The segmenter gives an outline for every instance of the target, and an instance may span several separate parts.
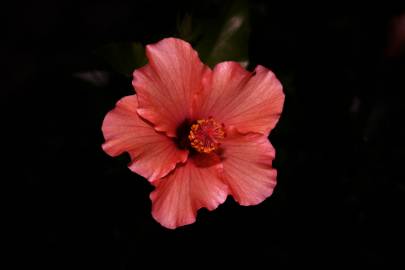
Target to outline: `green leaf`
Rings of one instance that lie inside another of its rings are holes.
[[[198,34],[196,30],[196,26],[194,25],[193,24],[193,18],[191,14],[187,13],[181,18],[180,15],[177,20],[177,30],[179,37],[180,38],[189,42],[192,42],[196,38]]]
[[[99,48],[95,52],[95,54],[111,65],[114,70],[127,76],[132,76],[133,71],[138,68],[146,64],[147,60],[145,54],[145,50],[143,45],[137,42],[131,43],[113,43],[105,45]]]
[[[236,0],[231,2],[227,2],[220,11],[215,14],[215,18],[200,22],[199,28],[194,31],[203,33],[199,37],[189,41],[193,43],[203,62],[212,67],[216,64],[223,61],[239,61],[245,68],[248,64],[248,42],[250,32],[249,13],[249,6],[247,0]],[[190,19],[184,19],[186,25],[182,28],[189,29]],[[199,21],[194,23],[198,26]],[[190,30],[185,32],[191,32]]]

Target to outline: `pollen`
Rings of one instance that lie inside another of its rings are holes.
[[[202,153],[209,153],[215,150],[219,147],[221,140],[226,136],[224,126],[224,124],[220,124],[211,117],[210,118],[197,120],[196,123],[191,126],[189,135],[188,137],[193,148]]]

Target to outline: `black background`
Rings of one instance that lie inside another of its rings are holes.
[[[251,1],[251,36],[249,42],[251,66],[261,64],[273,70],[283,83],[286,95],[285,107],[280,121],[269,137],[278,152],[274,164],[279,173],[278,184],[273,195],[261,204],[253,207],[241,207],[230,198],[214,212],[200,210],[196,223],[173,231],[164,228],[152,219],[149,195],[152,189],[148,182],[127,169],[128,155],[112,159],[101,150],[102,141],[101,124],[104,116],[120,98],[133,93],[131,79],[117,73],[92,53],[97,48],[110,42],[139,41],[147,45],[174,33],[178,16],[190,11],[211,16],[209,10],[221,5],[221,1],[171,2],[106,0],[102,1],[52,1],[16,2],[2,11],[6,19],[2,55],[6,81],[2,93],[4,134],[12,139],[4,141],[4,147],[11,149],[6,158],[14,165],[9,167],[8,182],[16,183],[16,193],[6,206],[12,211],[15,233],[12,237],[18,254],[15,263],[54,269],[69,268],[133,269],[139,266],[144,254],[152,255],[151,264],[168,259],[175,265],[184,264],[184,258],[193,259],[190,268],[217,257],[229,262],[247,262],[266,266],[289,265],[339,264],[384,265],[402,262],[404,234],[405,176],[403,168],[404,155],[404,54],[400,52],[388,53],[393,18],[405,11],[402,5],[385,2],[356,7],[351,4],[322,4],[295,6],[293,2]],[[102,79],[93,84],[80,78],[83,73],[102,70]]]

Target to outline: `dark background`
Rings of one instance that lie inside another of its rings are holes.
[[[197,223],[173,231],[164,228],[152,219],[149,195],[152,189],[148,182],[127,169],[128,155],[113,159],[100,150],[103,139],[100,127],[104,116],[120,98],[133,93],[131,78],[120,75],[93,53],[96,48],[111,42],[139,41],[145,45],[174,34],[178,16],[193,12],[213,16],[211,11],[222,5],[221,1],[200,1],[191,3],[143,1],[66,1],[15,2],[3,10],[6,28],[3,34],[2,66],[6,69],[2,93],[4,134],[12,139],[4,141],[10,172],[4,179],[16,184],[16,193],[6,206],[12,213],[13,228],[17,231],[12,236],[17,257],[14,263],[45,268],[132,269],[139,266],[144,254],[153,255],[150,265],[167,260],[174,265],[184,265],[184,258],[193,259],[190,268],[216,258],[235,263],[262,264],[266,267],[298,264],[302,266],[342,264],[346,266],[357,264],[365,266],[403,263],[405,186],[404,160],[404,105],[405,87],[404,50],[399,48],[400,38],[394,35],[395,19],[405,11],[404,6],[386,1],[357,7],[352,4],[334,3],[299,6],[290,1],[251,1],[251,33],[249,43],[251,67],[261,64],[273,70],[284,85],[286,96],[285,107],[280,122],[269,137],[278,152],[274,164],[279,173],[278,184],[273,195],[261,204],[253,207],[241,207],[230,198],[214,212],[200,210]]]

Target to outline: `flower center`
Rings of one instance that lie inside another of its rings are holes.
[[[222,140],[225,136],[224,124],[220,124],[211,117],[207,119],[196,120],[196,123],[191,126],[190,131],[188,137],[193,148],[202,153],[209,153],[217,149],[220,144],[219,140]]]

